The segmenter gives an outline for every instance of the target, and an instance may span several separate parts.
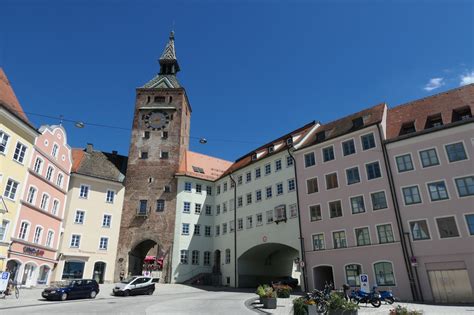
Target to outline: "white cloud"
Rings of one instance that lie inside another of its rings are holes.
[[[474,71],[469,72],[465,74],[460,76],[461,81],[460,82],[460,86],[461,86],[474,83]]]
[[[429,91],[436,89],[444,85],[445,83],[443,78],[433,78],[429,80],[429,82],[425,85],[424,90]]]

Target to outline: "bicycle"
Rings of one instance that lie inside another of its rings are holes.
[[[18,299],[20,294],[18,286],[16,282],[13,282],[7,286],[7,289],[3,291],[0,291],[0,297],[4,299],[7,297],[5,296],[14,295],[16,299]]]

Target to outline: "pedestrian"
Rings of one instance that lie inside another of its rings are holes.
[[[122,269],[120,273],[120,281],[122,281],[124,279],[125,273],[123,269]]]
[[[343,284],[342,287],[344,294],[344,298],[347,302],[349,299],[348,293],[347,293],[350,288],[351,287],[347,284]]]

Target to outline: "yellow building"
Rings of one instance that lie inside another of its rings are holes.
[[[33,151],[34,142],[38,132],[30,123],[17,99],[8,79],[5,74],[2,68],[0,68],[0,225],[0,271],[5,271],[7,263],[7,252],[10,245],[10,240],[15,224],[20,204],[20,200],[24,192],[24,188]]]

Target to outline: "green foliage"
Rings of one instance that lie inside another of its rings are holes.
[[[360,307],[355,303],[344,299],[344,297],[340,294],[336,292],[332,292],[329,299],[328,308],[331,310],[341,310],[354,311],[358,309]]]
[[[261,285],[260,284],[257,288],[256,292],[255,293],[260,297],[264,297],[265,293],[264,287]]]
[[[276,298],[277,296],[276,292],[271,286],[265,285],[263,285],[258,286],[256,291],[255,293],[261,298]]]
[[[423,313],[422,311],[414,310],[408,310],[407,307],[399,305],[398,304],[395,308],[390,310],[390,315],[422,315]]]
[[[293,305],[294,315],[307,315],[308,313],[308,308],[306,302],[305,304],[305,299],[304,297],[300,297],[293,300]]]
[[[292,289],[291,287],[287,285],[276,284],[272,286],[275,292],[276,291],[278,299],[279,298],[289,298],[292,291]]]

